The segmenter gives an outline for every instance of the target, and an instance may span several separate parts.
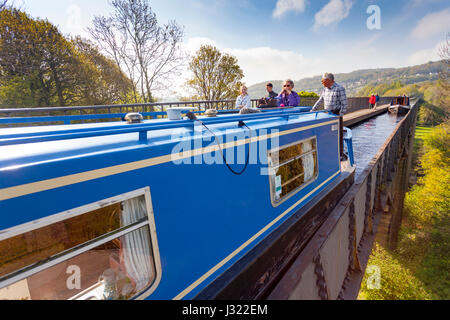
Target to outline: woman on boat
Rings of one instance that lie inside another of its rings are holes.
[[[284,82],[283,89],[281,93],[278,98],[280,99],[280,105],[286,107],[298,107],[300,104],[300,98],[298,94],[294,91],[293,92],[294,86],[294,82],[289,79]]]
[[[244,84],[242,87],[241,85],[240,92],[241,94],[237,97],[236,102],[236,108],[238,109],[242,109],[247,108],[245,109],[250,109],[252,108],[251,104],[251,100],[247,92],[248,90],[246,86]]]

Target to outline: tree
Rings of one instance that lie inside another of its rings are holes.
[[[72,45],[64,38],[55,26],[45,20],[35,20],[19,10],[15,9],[5,9],[0,12],[0,57],[1,79],[2,83],[17,83],[23,88],[25,82],[28,86],[27,90],[31,94],[35,105],[49,106],[57,104],[63,107],[70,98],[70,91],[76,79],[72,71],[76,61]]]
[[[88,40],[77,37],[71,40],[78,53],[78,57],[82,66],[78,71],[80,80],[77,89],[79,93],[78,104],[87,104],[98,105],[122,103],[127,103],[128,95],[132,89],[132,81],[124,75],[119,69],[113,60],[107,58],[101,54],[97,46]]]
[[[448,33],[447,36],[446,42],[443,44],[439,50],[439,54],[442,59],[443,59],[444,65],[443,69],[440,74],[441,86],[442,86],[444,90],[444,95],[445,93],[448,97],[450,94],[450,33]]]
[[[239,93],[239,89],[242,84],[241,80],[244,76],[236,58],[228,54],[222,54],[216,47],[209,45],[203,45],[192,59],[189,65],[189,70],[193,73],[193,78],[187,82],[187,86],[193,89],[200,98],[206,100],[217,100],[234,99]]]
[[[450,33],[447,34],[446,42],[440,47],[439,52],[439,56],[443,59],[444,65],[445,63],[446,68],[443,73],[443,74],[445,77],[444,79],[448,81],[450,80],[449,74],[450,62]]]
[[[115,11],[110,17],[96,16],[93,21],[93,27],[88,30],[101,48],[110,58],[114,60],[121,72],[128,75],[132,82],[135,102],[153,102],[153,91],[161,90],[169,87],[170,79],[179,72],[185,58],[180,46],[184,35],[183,29],[174,21],[169,21],[166,25],[160,26],[155,14],[149,5],[149,0],[112,0],[110,3]]]
[[[83,105],[106,104],[126,102],[127,93],[131,87],[131,82],[126,76],[122,75],[113,61],[103,56],[93,44],[80,38],[70,39],[65,38],[56,27],[46,20],[34,19],[18,9],[5,9],[0,12],[0,103],[4,105],[18,107]]]

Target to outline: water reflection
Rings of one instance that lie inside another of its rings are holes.
[[[352,128],[354,153],[357,168],[356,171],[356,177],[358,177],[367,167],[370,162],[391,134],[397,125],[403,118],[387,113],[386,113],[375,118],[373,118],[357,126]]]

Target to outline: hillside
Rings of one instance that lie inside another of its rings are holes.
[[[373,69],[359,70],[349,73],[345,73],[335,74],[336,81],[345,87],[349,96],[353,96],[367,85],[375,86],[385,82],[401,81],[404,85],[419,83],[431,80],[437,80],[439,72],[443,69],[444,64],[440,61],[438,62],[430,62],[426,64],[402,68],[393,68]],[[320,94],[322,88],[321,79],[321,75],[313,77],[307,78],[295,81],[295,87],[296,91],[312,91]],[[265,83],[270,82],[274,83],[274,90],[278,92],[282,84],[282,80],[268,80],[249,87],[249,93],[252,98],[258,98],[266,95]]]

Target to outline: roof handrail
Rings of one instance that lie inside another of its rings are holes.
[[[139,144],[148,144],[148,139],[147,135],[148,131],[163,130],[181,128],[190,128],[194,126],[194,122],[190,120],[181,120],[179,121],[168,121],[153,123],[132,124],[124,126],[114,126],[95,128],[89,128],[73,129],[61,131],[54,131],[14,134],[0,135],[0,146],[14,145],[32,143],[55,141],[94,137],[134,133],[139,133]],[[284,110],[278,111],[244,115],[237,115],[225,116],[218,118],[209,118],[201,120],[207,125],[211,125],[232,122],[246,121],[280,117],[288,117],[292,115],[304,115],[308,113],[297,110]],[[318,113],[324,112],[320,110]]]

